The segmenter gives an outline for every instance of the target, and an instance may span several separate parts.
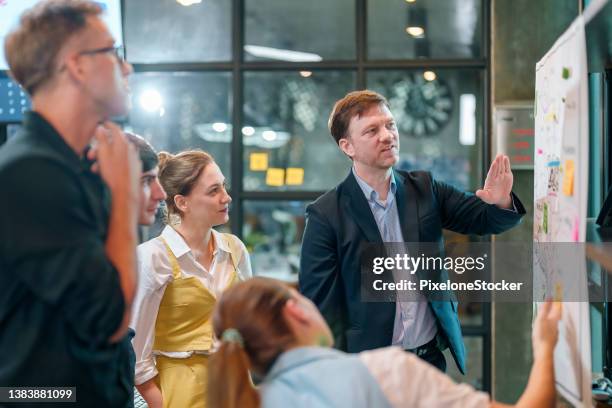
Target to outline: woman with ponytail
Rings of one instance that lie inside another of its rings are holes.
[[[475,390],[467,384],[457,384],[445,374],[414,355],[394,346],[355,354],[349,354],[331,349],[332,336],[329,328],[312,302],[281,282],[263,278],[254,278],[226,290],[217,305],[213,317],[214,332],[222,340],[218,352],[211,356],[209,364],[209,406],[217,408],[253,408],[370,407],[374,408],[395,407],[508,407],[490,400],[489,395]],[[555,393],[552,355],[557,338],[561,308],[549,302],[542,307],[533,327],[534,362],[528,384],[516,407],[554,407]],[[263,380],[257,389],[251,381],[250,372]]]
[[[211,156],[204,151],[192,150],[173,155],[163,152],[159,154],[159,179],[166,193],[167,224],[160,236],[138,246],[139,274],[139,286],[132,312],[132,326],[136,333],[133,343],[136,356],[135,383],[138,390],[151,408],[170,407],[185,408],[206,407],[207,366],[213,343],[212,312],[217,300],[225,289],[252,276],[248,253],[243,243],[235,235],[219,233],[212,228],[228,222],[230,198],[226,190],[224,176]]]

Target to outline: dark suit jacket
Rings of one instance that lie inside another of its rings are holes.
[[[366,243],[382,243],[382,239],[368,203],[352,172],[343,182],[308,206],[306,212],[307,221],[302,244],[299,290],[316,304],[332,329],[337,347],[348,352],[357,352],[391,345],[396,308],[394,302],[362,302],[360,294],[360,259]],[[462,192],[447,184],[434,180],[429,172],[417,171],[407,172],[394,170],[397,186],[396,197],[398,211],[404,242],[443,242],[442,228],[465,234],[495,234],[505,231],[518,223],[526,211],[514,193],[513,198],[517,212],[503,210],[485,203],[473,194]],[[429,302],[436,318],[439,328],[448,340],[451,352],[461,372],[465,372],[465,350],[455,302],[449,301]]]

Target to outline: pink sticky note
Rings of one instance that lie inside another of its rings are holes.
[[[574,225],[572,233],[572,237],[574,242],[578,242],[579,240],[579,219],[577,218],[575,218],[574,223]]]
[[[541,155],[543,152],[544,151],[540,148],[537,149],[537,154]]]

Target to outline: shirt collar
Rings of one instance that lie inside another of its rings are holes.
[[[187,244],[183,238],[175,229],[168,225],[163,230],[161,234],[176,258],[178,258],[187,253],[191,252],[191,248]],[[227,243],[222,234],[212,228],[212,234],[215,244],[215,249],[213,253],[213,256],[217,255],[218,250],[229,253],[230,251]]]
[[[340,358],[344,356],[344,353],[331,348],[317,347],[299,347],[282,353],[277,359],[265,377],[264,381],[272,381],[277,377],[290,370],[300,366],[324,359]]]
[[[214,255],[216,255],[218,250],[220,250],[224,252],[230,253],[231,251],[223,234],[219,232],[214,229],[212,229],[212,236],[214,237],[215,243],[215,250]]]
[[[178,258],[187,253],[191,251],[190,247],[187,244],[183,238],[175,229],[168,225],[162,230],[161,236],[166,242],[168,246],[176,258]]]
[[[378,201],[379,197],[378,193],[364,180],[358,176],[355,170],[354,165],[351,170],[359,185],[367,199],[371,201]],[[395,171],[391,170],[390,181],[390,191],[393,196],[395,195],[397,188],[396,181],[394,176],[394,172]]]

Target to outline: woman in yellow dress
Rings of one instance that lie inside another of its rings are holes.
[[[164,407],[188,408],[205,406],[206,396],[208,358],[213,345],[212,312],[217,299],[225,289],[252,276],[248,253],[244,245],[236,236],[217,232],[212,228],[228,221],[231,198],[226,191],[225,178],[211,156],[203,151],[184,151],[174,156],[163,152],[159,154],[159,179],[167,195],[168,224],[159,236],[138,246],[139,272],[139,285],[132,311],[132,327],[136,333],[133,343],[136,356],[135,385],[151,408]]]

